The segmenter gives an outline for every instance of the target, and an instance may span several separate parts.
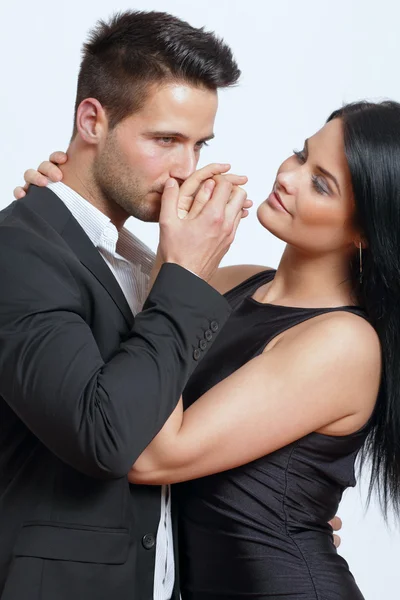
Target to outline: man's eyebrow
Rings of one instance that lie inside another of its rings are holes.
[[[166,131],[162,130],[164,131],[152,131],[148,134],[158,137],[177,137],[181,139],[188,140],[189,136],[177,131]],[[215,135],[214,133],[211,134],[199,140],[201,142],[205,142],[214,139]]]
[[[215,138],[215,134],[213,133],[211,134],[210,135],[205,137],[198,141],[206,142],[211,140]]]
[[[331,173],[322,167],[316,164],[316,168],[333,182],[336,186],[339,195],[341,195],[341,192],[339,184],[335,176]],[[305,145],[306,155],[308,156],[309,149],[308,148],[308,139],[305,140]]]

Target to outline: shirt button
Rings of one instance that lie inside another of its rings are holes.
[[[217,321],[212,321],[210,327],[212,331],[213,333],[214,331],[214,333],[218,331],[219,327],[219,325]]]
[[[193,353],[193,356],[194,360],[198,361],[199,360],[201,355],[201,351],[197,348],[196,348]]]
[[[207,341],[211,341],[211,340],[213,336],[212,332],[209,328],[207,331],[206,329],[204,336]]]
[[[199,345],[200,349],[203,351],[207,348],[207,344],[206,340],[200,340]]]
[[[148,550],[152,549],[155,545],[156,540],[154,535],[152,534],[145,534],[142,539],[142,544],[145,549]]]

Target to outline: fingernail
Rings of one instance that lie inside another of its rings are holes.
[[[176,180],[172,178],[170,178],[166,181],[165,186],[165,188],[170,188],[175,187],[176,183]]]
[[[213,191],[215,184],[216,183],[212,180],[207,180],[205,183],[205,190],[210,193]]]

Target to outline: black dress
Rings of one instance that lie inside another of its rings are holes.
[[[357,433],[339,437],[313,433],[281,449],[242,467],[175,486],[175,497],[178,504],[181,565],[182,600],[272,599],[277,600],[359,600],[363,599],[345,560],[337,554],[328,522],[336,513],[343,492],[347,487],[355,485],[354,462],[367,434],[367,424]],[[259,303],[251,297],[256,289],[273,278],[275,271],[263,271],[225,294],[233,309],[232,315],[212,347],[193,374],[184,394],[184,403],[186,407],[245,363],[261,353],[271,339],[283,331],[314,316],[337,310],[344,310],[366,317],[362,311],[354,307],[312,309],[287,307]],[[251,398],[243,398],[251,411]]]

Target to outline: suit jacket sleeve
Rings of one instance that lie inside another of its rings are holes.
[[[30,233],[14,227],[2,227],[0,242],[0,394],[29,429],[59,458],[87,475],[100,478],[115,478],[125,476],[136,459],[164,424],[175,407],[188,378],[198,363],[192,355],[200,337],[214,320],[221,328],[229,316],[230,308],[225,299],[203,281],[177,265],[167,264],[163,266],[141,313],[137,315],[129,336],[107,363],[103,360],[91,330],[86,322],[80,290],[68,267],[57,252],[51,252],[44,244],[39,248]]]

